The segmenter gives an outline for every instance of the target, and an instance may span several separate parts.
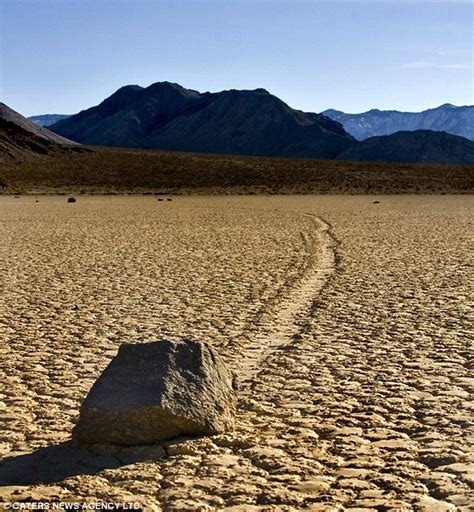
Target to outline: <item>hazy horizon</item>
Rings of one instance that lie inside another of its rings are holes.
[[[459,106],[473,104],[473,44],[472,27],[473,5],[467,0],[427,2],[421,0],[389,1],[231,1],[149,1],[109,0],[60,2],[52,0],[3,0],[0,9],[1,37],[0,84],[1,100],[25,116],[45,114],[72,114],[97,104],[123,85],[136,84],[146,87],[152,83],[167,80],[198,91],[264,88],[298,110],[318,112],[331,108],[350,113],[361,113],[375,108],[381,110],[421,111],[447,103]]]

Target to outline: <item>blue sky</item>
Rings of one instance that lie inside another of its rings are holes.
[[[168,80],[199,91],[264,87],[295,108],[318,112],[330,107],[356,113],[373,108],[418,111],[445,103],[473,104],[473,3],[469,1],[380,0],[376,1],[258,0],[0,0],[0,100],[25,115],[45,113],[73,113],[96,104],[123,85],[134,84],[145,86],[157,81]]]

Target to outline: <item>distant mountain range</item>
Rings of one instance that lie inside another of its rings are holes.
[[[46,114],[42,115],[39,115],[28,117],[28,119],[39,126],[47,127],[63,119],[70,117],[70,115],[60,114]]]
[[[424,130],[401,131],[385,136],[372,137],[356,144],[339,155],[338,159],[357,161],[377,161],[384,162],[456,164],[465,165],[474,164],[474,142],[464,138],[443,132]]]
[[[159,82],[144,88],[136,85],[124,86],[100,104],[50,126],[55,132],[84,144],[211,153],[274,156],[333,158],[356,142],[339,123],[321,115],[294,110],[278,98],[263,89],[249,90],[232,90],[215,93],[201,93],[170,82]]]
[[[445,104],[438,107],[417,113],[412,112],[384,111],[375,109],[359,114],[348,114],[341,111],[330,109],[323,112],[323,114],[342,124],[346,130],[358,140],[363,140],[373,136],[388,135],[400,131],[430,130],[437,131],[442,131],[474,140],[474,106],[462,106],[458,107],[450,104]]]
[[[399,131],[393,134],[368,138],[361,142],[346,132],[342,125],[326,115],[304,112],[294,109],[264,89],[223,91],[215,93],[201,93],[170,82],[158,82],[145,88],[135,85],[124,86],[98,105],[60,120],[48,128],[64,138],[88,145],[154,149],[189,152],[285,157],[320,158],[393,162],[474,164],[474,142],[462,137],[438,131],[429,130]],[[431,118],[437,117],[439,127],[443,117],[445,125],[462,126],[460,119],[467,120],[470,107],[443,106],[420,114],[396,113],[405,116],[421,116],[430,112]],[[21,124],[30,123],[26,129],[36,137],[33,129],[49,131],[21,117]],[[333,116],[335,111],[325,111]]]
[[[381,110],[375,109],[359,114],[349,114],[333,109],[326,110],[321,114],[342,124],[346,131],[358,140],[364,140],[373,136],[388,135],[400,131],[430,130],[437,131],[442,131],[474,140],[474,106],[455,106],[451,104],[445,104],[438,107],[420,112],[404,112],[393,110]],[[71,117],[71,115],[59,114],[46,114],[29,117],[29,119],[40,126],[50,126],[59,121]]]
[[[29,157],[34,156],[86,151],[86,148],[81,148],[79,144],[51,132],[45,128],[37,125],[32,122],[13,110],[3,103],[0,103],[0,159],[15,160],[22,160]]]

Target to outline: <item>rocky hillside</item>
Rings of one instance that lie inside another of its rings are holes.
[[[42,127],[38,126],[18,113],[11,109],[3,103],[0,103],[0,160],[22,160],[29,157],[43,155],[50,155],[66,153],[87,151],[75,142],[66,139]]]
[[[354,144],[355,140],[337,123],[324,116],[295,110],[264,89],[248,90],[232,90],[215,93],[202,93],[167,82],[159,82],[145,88],[136,85],[124,86],[100,104],[59,122],[51,127],[56,133],[84,144],[119,147],[146,148],[211,153],[274,156],[292,156],[333,158]]]
[[[358,140],[363,140],[369,137],[383,135],[388,135],[400,131],[429,130],[442,131],[474,140],[474,106],[462,106],[458,107],[450,104],[446,104],[439,107],[423,111],[418,113],[394,111],[383,111],[375,109],[359,114],[348,114],[334,109],[326,110],[323,114],[342,124],[346,130]]]

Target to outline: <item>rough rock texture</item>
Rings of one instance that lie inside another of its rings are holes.
[[[191,341],[171,341],[166,340],[145,344],[123,344],[118,353],[94,385],[82,405],[78,424],[74,430],[74,436],[82,443],[108,443],[122,445],[133,445],[150,444],[181,435],[215,434],[224,432],[232,426],[235,397],[232,373],[228,371],[215,350],[207,343]]]

